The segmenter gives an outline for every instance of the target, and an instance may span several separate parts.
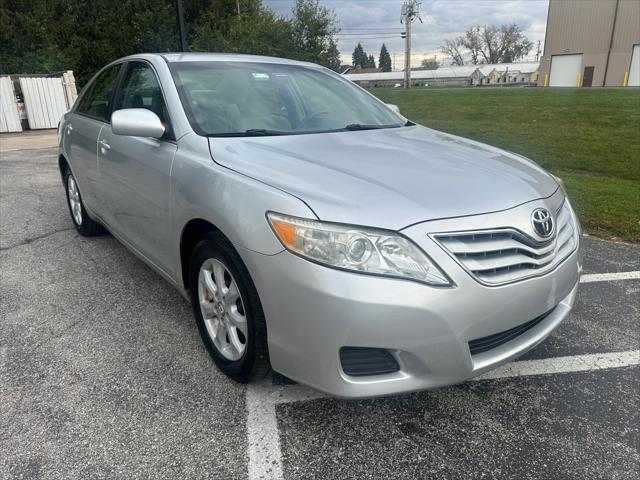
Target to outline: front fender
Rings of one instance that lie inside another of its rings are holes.
[[[306,218],[317,218],[306,204],[294,196],[215,163],[210,155],[206,138],[193,135],[189,135],[180,139],[179,147],[174,160],[171,183],[175,240],[175,251],[179,252],[182,231],[189,221],[196,219],[206,220],[220,230],[234,245],[263,254],[273,255],[282,251],[283,247],[272,231],[265,216],[267,211],[275,211]]]

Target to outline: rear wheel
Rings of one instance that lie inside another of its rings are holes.
[[[104,233],[104,227],[89,217],[82,201],[76,180],[71,171],[67,168],[64,175],[64,180],[68,204],[69,209],[73,223],[79,233],[84,236],[92,236]]]
[[[190,285],[195,318],[203,341],[210,355],[220,370],[233,379],[243,383],[262,378],[270,371],[265,318],[257,291],[243,262],[229,241],[218,232],[209,235],[196,246],[192,255],[190,265]]]

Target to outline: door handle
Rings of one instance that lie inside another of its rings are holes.
[[[98,142],[102,147],[105,150],[109,150],[111,148],[109,144],[106,141],[102,140]]]

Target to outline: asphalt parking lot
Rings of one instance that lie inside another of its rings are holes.
[[[631,479],[640,476],[639,396],[640,360],[640,247],[586,238],[585,280],[572,315],[547,341],[495,375],[440,390],[366,401],[341,401],[328,398],[277,377],[249,387],[233,383],[215,369],[200,341],[187,301],[109,235],[85,239],[76,234],[69,217],[53,148],[3,152],[0,159],[0,478],[82,479],[86,478],[339,479],[427,478],[442,479],[508,478],[529,479]]]

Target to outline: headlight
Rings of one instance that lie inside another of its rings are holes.
[[[269,212],[267,216],[275,233],[285,247],[290,251],[309,260],[331,267],[369,274],[407,279],[437,286],[450,286],[451,282],[443,272],[412,242],[399,234],[387,231],[333,224],[282,215]]]

